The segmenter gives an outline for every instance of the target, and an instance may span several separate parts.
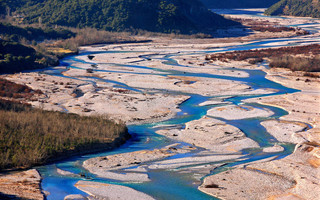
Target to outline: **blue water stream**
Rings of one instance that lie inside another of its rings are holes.
[[[241,159],[218,162],[210,162],[200,165],[215,164],[226,164],[212,170],[210,174],[215,174],[241,164],[249,163],[253,161],[268,158],[278,159],[286,156],[292,153],[295,145],[288,143],[280,143],[266,131],[261,122],[268,119],[276,119],[289,113],[284,110],[277,107],[268,106],[255,103],[243,103],[243,100],[251,98],[297,92],[297,90],[285,87],[277,83],[271,81],[265,78],[265,72],[258,70],[249,70],[232,68],[228,70],[235,70],[244,71],[250,75],[247,77],[235,77],[202,73],[196,73],[184,72],[183,68],[188,66],[180,65],[174,58],[177,54],[170,54],[161,56],[157,55],[151,55],[140,58],[145,59],[159,59],[165,64],[175,66],[175,70],[161,70],[146,66],[117,64],[119,67],[149,69],[155,73],[148,73],[153,76],[166,76],[170,75],[190,77],[201,77],[239,81],[246,84],[253,89],[275,89],[274,93],[259,95],[242,95],[230,97],[225,96],[225,101],[235,105],[250,106],[260,109],[269,109],[274,113],[271,117],[266,117],[236,120],[231,120],[219,119],[240,129],[250,138],[257,142],[261,148],[253,148],[243,150]],[[48,165],[37,167],[43,177],[42,188],[46,191],[51,192],[47,199],[54,200],[62,199],[69,194],[86,194],[74,187],[75,182],[86,178],[59,175],[55,170],[58,168],[78,174],[85,170],[81,167],[81,163],[89,158],[142,150],[158,148],[177,142],[162,136],[156,134],[155,131],[159,129],[164,125],[168,125],[177,126],[183,128],[185,123],[198,119],[206,115],[207,111],[213,107],[221,106],[224,104],[211,106],[199,106],[199,104],[213,98],[222,96],[210,96],[210,97],[187,93],[178,93],[190,96],[190,98],[178,107],[182,110],[174,118],[156,123],[137,125],[129,125],[128,128],[133,138],[119,148],[111,151],[100,153],[74,157],[63,161]],[[148,173],[152,182],[140,183],[128,183],[95,177],[93,174],[87,173],[92,180],[107,183],[125,185],[150,195],[157,199],[193,200],[196,199],[216,199],[197,190],[199,183],[195,184],[195,180],[192,174],[182,174],[174,170],[150,170]],[[249,44],[228,47],[215,51],[214,50],[197,52],[191,52],[195,54],[203,54],[212,52],[223,51],[241,50],[272,47],[273,43],[290,40],[292,44],[304,41],[296,38],[287,39],[275,39],[256,41]],[[91,84],[95,84],[96,81],[102,81],[112,83],[116,86],[137,92],[147,91],[148,92],[163,92],[176,94],[176,91],[166,90],[155,90],[149,91],[144,88],[134,88],[120,82],[94,77],[77,77],[75,79],[84,80]],[[91,63],[80,59],[81,56],[91,54],[118,53],[113,51],[101,51],[99,52],[87,52],[79,55],[66,58],[62,61],[63,65],[67,67],[74,68],[76,63],[91,65],[97,63]],[[274,144],[279,144],[285,149],[281,152],[271,153],[263,152],[262,148],[274,146]],[[68,77],[67,75],[62,75],[63,70],[50,69],[43,72],[52,75]],[[174,156],[165,159],[171,159],[179,157],[188,157],[196,155],[200,150],[196,150],[193,152]],[[102,70],[108,72],[125,73],[122,71],[116,71]],[[78,65],[77,69],[86,70]],[[113,65],[115,63],[102,63]],[[187,55],[188,52],[181,52]]]

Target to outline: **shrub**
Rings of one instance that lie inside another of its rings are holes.
[[[270,58],[270,67],[277,67],[288,68],[294,71],[319,72],[320,70],[320,57],[318,56],[320,53],[320,44],[314,44],[310,45],[293,47],[271,48],[267,49],[249,50],[228,52],[224,53],[215,53],[217,54],[206,55],[206,60],[215,60],[226,61],[230,60],[241,61],[248,61],[252,64],[255,64],[256,62],[260,62],[265,58]]]
[[[34,109],[27,105],[20,104],[13,102],[0,100],[0,170],[7,168],[28,167],[33,165],[42,164],[53,159],[63,158],[70,153],[70,155],[84,153],[89,151],[110,148],[113,141],[118,138],[123,138],[118,141],[123,141],[128,136],[125,124],[121,123],[116,123],[102,116],[90,117],[83,117],[78,115],[72,114]]]
[[[278,57],[273,57],[271,60],[269,65],[270,67],[287,68],[291,69],[293,71],[297,71],[316,72],[320,72],[320,57],[296,57],[289,55],[284,55],[286,56]]]

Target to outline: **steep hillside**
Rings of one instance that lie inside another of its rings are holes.
[[[44,1],[42,0],[0,0],[0,17],[4,17],[5,15],[9,15],[17,9],[21,7],[26,6],[28,7],[40,2]]]
[[[280,0],[263,0],[265,1],[257,0],[222,0],[224,1],[218,0],[201,0],[207,7],[212,8],[265,8],[269,7],[275,3],[279,1]]]
[[[0,74],[5,73],[13,73],[18,72],[23,70],[40,68],[41,67],[47,66],[48,65],[43,65],[42,61],[46,61],[40,59],[44,58],[36,52],[33,48],[29,47],[27,47],[18,43],[1,40],[0,41]]]
[[[320,18],[320,1],[318,0],[281,0],[281,1],[275,4],[268,9],[266,10],[265,14],[270,15],[288,15],[306,17]]]
[[[110,0],[66,0],[62,1],[54,0],[40,0],[34,6],[24,6],[20,11],[25,17],[25,22],[32,23],[38,23],[40,21],[44,24],[69,26],[82,28],[89,27],[113,31],[119,31],[137,29],[141,29],[149,31],[172,33],[172,32],[185,34],[203,32],[208,33],[218,28],[227,27],[233,25],[238,25],[238,23],[228,20],[210,11],[198,0]]]
[[[64,40],[76,37],[76,33],[65,29],[59,28],[43,27],[45,28],[25,27],[15,26],[8,23],[0,23],[0,74],[5,73],[14,73],[19,72],[25,70],[29,70],[46,67],[59,64],[58,57],[64,55],[64,53],[60,52],[56,53],[50,50],[50,49],[54,50],[54,45],[50,43],[42,41]],[[66,54],[72,52],[70,51],[65,53]],[[53,44],[58,45],[57,42]],[[46,46],[47,43],[48,49]]]
[[[52,29],[54,28],[43,28],[45,29],[30,27],[23,27],[14,26],[8,23],[0,23],[0,38],[6,40],[18,42],[22,39],[25,39],[31,41],[35,40],[38,41],[42,41],[46,39],[48,40],[53,39],[66,39],[75,36],[75,33],[74,33],[69,30],[58,28]]]

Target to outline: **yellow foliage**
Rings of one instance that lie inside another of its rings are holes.
[[[73,53],[73,51],[71,51],[71,50],[58,47],[50,47],[46,50],[49,52],[51,52],[57,54],[61,53],[62,54]]]

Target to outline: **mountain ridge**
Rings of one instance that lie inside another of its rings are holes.
[[[217,29],[224,28],[241,24],[227,19],[210,11],[198,0],[190,0],[186,1],[182,0],[95,0],[66,0],[62,1],[54,0],[23,0],[29,3],[15,10],[23,15],[25,23],[41,23],[51,25],[58,25],[81,28],[89,27],[111,31],[145,30],[153,32],[174,33],[190,34],[199,33],[209,33],[213,32]]]

